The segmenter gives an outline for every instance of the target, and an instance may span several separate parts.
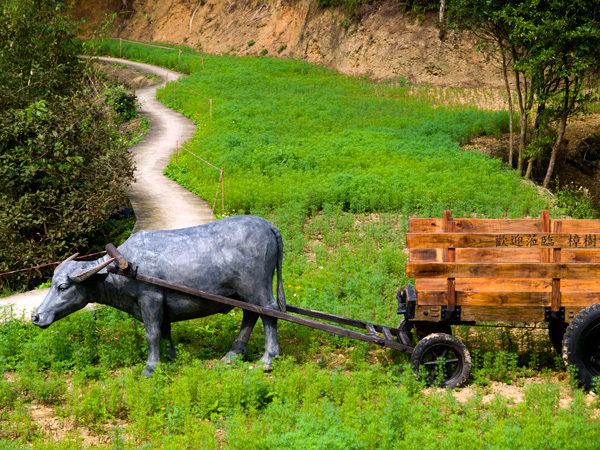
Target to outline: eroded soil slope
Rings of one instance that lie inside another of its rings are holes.
[[[205,0],[132,0],[128,11],[123,11],[123,0],[98,0],[94,2],[76,0],[74,8],[74,17],[87,19],[83,31],[88,32],[98,26],[104,15],[119,11],[112,34],[119,37],[176,44],[184,43],[213,54],[227,53],[236,55],[259,54],[267,49],[269,56],[287,57],[319,63],[351,75],[365,75],[373,79],[402,78],[414,82],[463,87],[488,86],[503,87],[496,65],[486,62],[483,55],[474,51],[474,37],[452,31],[444,41],[440,40],[433,13],[421,25],[413,13],[407,12],[394,0],[383,1],[379,7],[364,6],[353,14],[341,8],[321,8],[316,0]]]

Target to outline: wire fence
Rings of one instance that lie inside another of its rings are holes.
[[[188,55],[200,59],[202,63],[202,70],[205,70],[204,61],[202,56],[187,52],[185,52],[180,49],[170,47],[162,46],[141,42],[120,38],[105,38],[105,40],[119,41],[119,51],[120,57],[122,57],[123,51],[123,42],[144,46],[157,48],[175,51],[178,51],[178,64],[182,63],[181,62],[181,58],[182,54]],[[96,38],[84,36],[79,36],[75,39],[92,40]]]
[[[183,145],[179,146],[177,142],[176,147],[175,162],[178,163],[179,147],[180,147],[187,152],[199,160],[215,169],[220,171],[220,174],[212,209],[214,215],[214,213],[219,193],[221,190],[221,214],[224,215],[225,213],[225,199],[224,176],[224,169],[218,167],[212,164],[191,151],[184,146]]]
[[[21,272],[38,269],[44,267],[61,264],[61,263],[65,261],[59,261],[50,263],[46,263],[31,267],[23,269],[19,269],[7,272],[1,273],[0,272],[0,276],[3,276],[15,273]],[[76,259],[82,259],[90,256],[94,256],[106,253],[106,251],[102,251],[100,252],[94,253],[77,257]]]
[[[208,107],[209,109],[209,116],[211,123],[213,116],[213,99],[205,96],[181,83],[177,79],[173,79],[173,103],[177,102],[176,101],[176,86],[179,85],[189,91],[195,94],[208,100],[208,102],[202,111],[197,115],[200,116],[205,112]],[[168,82],[168,73],[167,71],[165,82],[165,89]]]

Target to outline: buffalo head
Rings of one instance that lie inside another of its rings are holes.
[[[70,314],[83,308],[89,303],[87,292],[85,288],[85,281],[99,272],[115,260],[114,258],[98,263],[98,261],[90,262],[80,262],[74,261],[78,254],[74,254],[57,267],[53,276],[50,290],[42,303],[31,316],[32,323],[42,328],[46,328],[56,321],[69,315]]]

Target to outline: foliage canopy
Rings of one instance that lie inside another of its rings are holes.
[[[592,83],[589,77],[595,75],[600,67],[600,3],[594,0],[578,0],[566,2],[558,0],[502,1],[471,0],[451,0],[450,7],[454,23],[461,28],[474,31],[487,45],[488,49],[501,55],[504,67],[512,69],[521,117],[521,133],[518,168],[522,169],[523,155],[529,159],[528,177],[531,173],[533,162],[537,158],[545,163],[546,169],[543,181],[545,188],[549,185],[558,153],[562,144],[568,119],[586,110],[587,106],[597,98],[590,89]]]
[[[77,26],[65,17],[63,3],[47,0],[9,0],[0,5],[0,79],[2,86],[0,93],[0,272],[27,267],[55,260],[85,245],[88,233],[117,207],[125,202],[124,186],[132,177],[132,162],[114,124],[91,70],[77,58],[73,40]],[[20,275],[23,281],[35,277],[38,273]],[[5,276],[0,283],[8,283]]]

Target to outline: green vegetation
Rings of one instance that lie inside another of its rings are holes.
[[[552,180],[557,156],[562,144],[568,120],[586,111],[590,104],[598,101],[598,95],[592,88],[597,88],[597,74],[600,67],[600,4],[595,0],[580,0],[565,2],[559,0],[490,2],[486,0],[450,0],[449,4],[453,22],[458,27],[472,31],[481,38],[480,48],[495,54],[501,59],[507,89],[510,97],[509,72],[516,90],[521,121],[521,132],[517,164],[518,170],[522,170],[525,159],[529,161],[525,178],[531,177],[534,161],[543,162],[545,167],[544,173],[537,174],[547,188]]]
[[[81,433],[111,437],[108,444],[91,444],[96,448],[238,448],[242,449],[321,448],[367,449],[373,448],[474,449],[485,448],[585,448],[600,438],[594,419],[598,405],[586,402],[585,393],[569,385],[569,377],[553,354],[545,331],[458,328],[453,330],[473,352],[472,394],[462,403],[450,392],[423,389],[407,368],[408,356],[280,321],[279,332],[282,357],[268,375],[254,367],[264,345],[259,325],[250,341],[248,355],[229,366],[216,363],[230,347],[241,321],[241,312],[173,324],[173,337],[181,358],[163,363],[151,380],[140,379],[147,351],[142,326],[126,315],[104,306],[96,311],[81,311],[44,331],[6,317],[0,331],[0,447],[83,448]],[[214,122],[200,114],[207,100],[179,89],[174,103],[172,83],[159,96],[198,122],[198,131],[189,148],[225,171],[227,214],[244,212],[264,216],[280,227],[285,241],[284,283],[289,303],[389,325],[396,324],[395,290],[406,284],[404,244],[407,218],[412,215],[441,215],[443,208],[452,208],[455,215],[505,217],[535,216],[548,205],[511,170],[481,154],[459,151],[459,143],[478,133],[495,133],[506,128],[506,115],[467,107],[431,106],[404,83],[368,83],[297,61],[205,56],[206,72],[197,58],[172,52],[123,45],[124,56],[194,73],[182,83],[213,99]],[[213,199],[218,175],[183,154],[166,171],[206,198]],[[51,416],[77,425],[56,445],[30,416],[33,403],[51,409]],[[516,403],[498,394],[484,401],[494,380],[522,387],[523,402]],[[107,42],[100,49],[118,54],[118,44]]]
[[[495,134],[507,129],[507,115],[502,112],[485,112],[472,107],[431,106],[404,83],[373,83],[336,74],[322,67],[289,60],[204,56],[207,70],[201,72],[197,58],[183,57],[179,66],[176,53],[139,46],[123,45],[125,57],[154,63],[192,73],[191,77],[180,82],[213,99],[214,121],[209,123],[208,114],[198,117],[207,102],[204,98],[180,88],[173,103],[173,85],[159,92],[159,98],[196,121],[199,128],[189,148],[215,165],[225,169],[227,209],[256,214],[294,203],[307,214],[321,210],[328,203],[338,204],[348,212],[400,211],[405,214],[440,215],[444,209],[452,208],[456,216],[476,214],[492,217],[536,215],[547,206],[533,188],[523,186],[518,175],[485,155],[460,151],[459,145],[475,134]],[[195,162],[193,157],[181,154],[180,164],[167,167],[169,175],[204,198],[214,198],[218,171]],[[118,53],[118,43],[108,41],[100,50]]]
[[[87,440],[92,448],[113,449],[170,448],[295,449],[315,448],[364,449],[376,448],[475,449],[486,448],[583,449],[600,439],[600,431],[595,424],[599,404],[570,386],[565,372],[558,372],[563,381],[557,382],[547,366],[552,363],[546,334],[522,330],[455,331],[472,346],[477,342],[470,392],[455,398],[453,391],[425,390],[406,368],[407,356],[376,350],[362,342],[349,349],[327,340],[323,334],[282,322],[280,332],[283,355],[269,375],[253,366],[262,351],[258,333],[251,339],[248,358],[228,366],[216,363],[231,343],[241,318],[241,312],[175,324],[174,337],[181,357],[175,362],[165,362],[150,381],[139,377],[145,362],[145,343],[143,327],[128,316],[106,306],[94,311],[84,310],[55,324],[47,331],[18,320],[5,320],[0,330],[0,448],[88,448],[81,437],[109,436],[108,444],[101,439]],[[57,443],[30,414],[31,405],[46,411],[64,432]],[[522,386],[522,401],[517,403],[501,394],[493,395],[492,380]],[[526,361],[518,361],[517,347]],[[538,375],[532,384],[526,377]]]
[[[116,209],[127,203],[124,187],[132,178],[132,165],[127,149],[127,140],[120,136],[117,125],[131,117],[127,108],[120,111],[114,97],[110,97],[117,112],[112,111],[102,93],[103,85],[86,63],[79,62],[77,55],[78,48],[72,40],[77,27],[62,15],[64,7],[63,3],[47,0],[8,0],[0,6],[0,156],[0,273],[58,260],[78,250],[84,250],[89,242],[89,234]],[[47,279],[52,269],[36,270],[0,277],[0,290],[6,291],[24,286],[32,287]]]

